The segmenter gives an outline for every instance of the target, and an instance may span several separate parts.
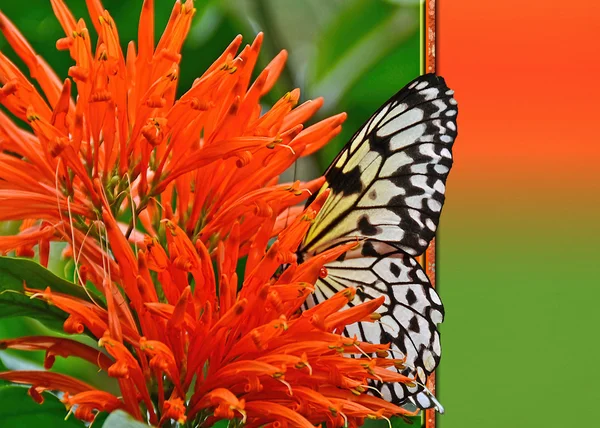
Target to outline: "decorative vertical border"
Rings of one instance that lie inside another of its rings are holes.
[[[424,69],[425,73],[434,73],[436,69],[436,4],[435,0],[425,0],[424,5],[424,38],[423,42],[424,52]],[[434,238],[427,249],[424,256],[424,265],[426,273],[433,287],[436,288],[436,243]],[[425,419],[424,424],[425,428],[436,428],[436,413],[435,409],[426,409],[424,417]],[[436,388],[436,375],[434,371],[428,378],[426,386],[435,396]]]
[[[436,68],[436,55],[435,57],[436,35],[436,0],[425,0],[424,21],[424,37],[425,73],[434,73]]]

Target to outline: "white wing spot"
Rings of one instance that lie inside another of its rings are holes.
[[[371,121],[371,126],[370,124],[368,131],[367,129],[367,134],[371,133],[374,127],[377,127],[384,116],[388,113],[389,109],[389,105],[386,105]]]
[[[442,207],[441,203],[433,199],[428,199],[427,203],[430,209],[435,212],[439,212],[440,211]]]
[[[416,123],[424,119],[424,114],[423,110],[417,108],[413,108],[401,114],[393,119],[377,131],[377,136],[384,137]]]
[[[428,88],[420,93],[425,99],[425,101],[429,101],[436,98],[439,94],[439,90],[436,88]]]
[[[431,371],[435,368],[436,364],[433,355],[430,350],[425,350],[423,354],[423,361],[425,368],[427,371]]]
[[[446,174],[449,170],[449,168],[443,165],[437,164],[433,166],[435,171],[436,172],[440,174]]]
[[[438,356],[438,359],[441,355],[441,347],[439,334],[434,334],[431,348],[433,351],[434,355]]]
[[[418,83],[418,85],[416,87],[417,90],[420,90],[426,88],[428,86],[428,82],[426,81],[425,81]]]
[[[437,180],[432,188],[436,191],[443,194],[445,191],[445,187],[444,183],[440,180]],[[436,165],[436,167],[439,166],[441,165]]]
[[[393,151],[397,151],[419,139],[424,133],[426,129],[426,125],[422,124],[418,124],[420,125],[413,126],[393,136],[390,141],[390,149]]]
[[[448,107],[446,103],[442,100],[436,100],[432,101],[432,103],[437,109],[438,110],[430,115],[431,118],[435,118],[439,117],[441,112],[445,111]]]
[[[404,198],[405,204],[405,205],[414,208],[418,209],[422,209],[423,202],[424,198],[420,195],[415,195],[417,196],[412,196]]]
[[[414,174],[427,174],[428,172],[428,164],[415,164],[410,167],[410,172]]]
[[[406,153],[402,151],[399,151],[387,159],[384,164],[380,173],[380,177],[388,177],[393,174],[402,167],[410,165],[415,160]]]
[[[430,298],[435,304],[440,305],[441,305],[442,302],[441,301],[438,294],[437,293],[432,287],[429,291]]]
[[[451,117],[451,116],[455,116],[457,112],[455,111],[457,110],[449,110],[447,111],[446,111],[445,115]]]
[[[347,156],[348,152],[346,151],[344,151],[338,160],[335,165],[337,168],[341,168],[343,166],[347,159]]]
[[[437,325],[438,324],[439,324],[443,321],[443,317],[441,313],[437,310],[432,310],[429,315],[431,319],[432,322]]]

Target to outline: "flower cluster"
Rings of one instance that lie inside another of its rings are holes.
[[[1,12],[0,29],[44,93],[40,94],[28,78],[0,52],[0,101],[11,114],[30,125],[32,132],[20,129],[11,117],[0,110],[0,220],[22,220],[19,234],[0,238],[0,252],[32,257],[37,249],[41,264],[47,266],[51,241],[68,242],[65,256],[74,258],[77,280],[82,287],[100,291],[84,299],[56,292],[25,289],[30,296],[47,302],[68,314],[63,329],[68,333],[87,333],[99,339],[99,350],[66,338],[36,336],[0,341],[0,348],[46,351],[45,368],[51,368],[56,356],[85,358],[118,380],[121,396],[99,390],[69,376],[51,372],[11,371],[0,373],[0,379],[30,385],[30,395],[40,403],[46,390],[63,392],[62,399],[80,420],[93,421],[97,413],[123,409],[138,419],[159,426],[169,420],[208,427],[218,419],[238,419],[252,427],[272,423],[308,427],[324,421],[330,426],[359,426],[365,418],[384,418],[407,411],[367,393],[369,380],[410,383],[414,381],[386,368],[402,366],[402,361],[386,358],[388,345],[364,343],[341,335],[346,325],[360,321],[375,321],[382,298],[344,309],[356,292],[350,287],[304,313],[299,310],[326,263],[339,257],[353,245],[340,246],[299,264],[294,253],[328,194],[324,192],[304,210],[297,205],[322,186],[323,178],[306,183],[278,184],[278,176],[301,156],[312,154],[338,133],[346,115],[333,116],[308,127],[302,126],[322,105],[321,98],[298,105],[299,90],[290,91],[263,114],[259,99],[272,88],[287,58],[284,50],[251,82],[263,35],[240,51],[240,35],[182,97],[176,98],[180,51],[194,14],[193,1],[176,2],[164,33],[155,46],[153,0],[143,1],[137,46],[131,41],[123,54],[114,21],[98,0],[86,1],[98,39],[93,50],[89,29],[82,19],[76,20],[62,0],[52,0],[52,7],[66,34],[55,46],[70,53],[74,63],[63,83]],[[238,261],[246,259],[243,281]],[[71,98],[74,84],[78,98]]]

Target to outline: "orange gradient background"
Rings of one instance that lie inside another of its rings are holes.
[[[600,268],[600,149],[600,2],[586,0],[578,2],[438,0],[437,70],[455,91],[459,106],[459,134],[455,146],[455,165],[448,181],[447,200],[442,217],[438,243],[438,285],[446,307],[446,319],[441,328],[444,354],[439,372],[438,393],[447,413],[437,418],[440,427],[555,427],[596,426],[598,399]]]

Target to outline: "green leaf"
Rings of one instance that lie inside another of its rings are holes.
[[[28,316],[43,322],[47,326],[61,329],[62,325],[68,314],[57,308],[39,299],[32,299],[25,294],[24,285],[31,289],[43,291],[48,287],[55,292],[72,296],[83,300],[91,301],[83,288],[58,277],[40,265],[30,260],[10,257],[0,257],[0,318],[19,316]],[[96,302],[101,304],[101,299],[97,298]]]
[[[419,428],[423,426],[423,420],[421,415],[411,417],[407,417],[405,421],[402,417],[392,417],[390,420],[392,428]],[[376,420],[366,420],[361,428],[389,428],[388,421],[384,419],[380,419]]]
[[[381,0],[355,0],[343,3],[343,8],[337,12],[332,20],[320,35],[318,48],[315,52],[316,56],[313,69],[314,77],[318,79],[329,72],[352,48],[372,32],[377,31],[378,27],[396,11],[397,7]]]
[[[227,428],[229,425],[230,421],[226,419],[223,419],[216,422],[212,425],[212,428]]]
[[[0,419],[2,422],[2,426],[11,427],[29,427],[42,426],[46,428],[57,427],[74,427],[81,428],[85,426],[83,422],[72,416],[65,420],[67,413],[64,405],[53,395],[48,393],[44,393],[44,402],[41,404],[36,403],[27,393],[27,388],[14,386],[4,386],[0,388]]]
[[[334,104],[344,95],[361,76],[375,68],[381,60],[394,51],[415,33],[419,33],[419,8],[412,6],[395,6],[380,1],[374,2],[362,0],[355,2],[342,13],[337,18],[327,29],[322,39],[326,41],[316,52],[316,58],[312,61],[313,67],[309,75],[312,84],[311,93],[323,96],[329,105]]]
[[[127,413],[120,410],[118,410],[111,413],[107,418],[102,426],[106,428],[147,428],[149,425],[140,422]]]
[[[420,37],[419,32],[415,30],[411,36],[397,46],[394,51],[387,55],[378,62],[376,67],[372,67],[369,71],[361,75],[351,87],[344,93],[339,101],[340,106],[344,106],[344,110],[348,113],[348,117],[339,136],[317,153],[321,169],[324,170],[352,136],[360,127],[382,104],[407,83],[419,75],[419,51]]]

